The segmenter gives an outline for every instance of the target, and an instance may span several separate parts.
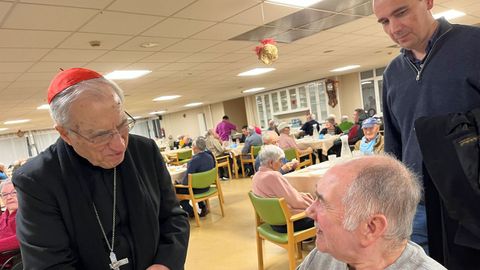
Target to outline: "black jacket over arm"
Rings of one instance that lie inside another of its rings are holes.
[[[92,166],[74,152],[73,148],[61,139],[16,171],[13,180],[18,193],[19,211],[17,215],[17,233],[21,246],[22,257],[25,269],[108,269],[109,260],[105,242],[95,216],[89,195],[84,192],[89,170],[84,170],[85,166]],[[156,144],[153,140],[130,134],[129,142],[124,161],[117,168],[117,173],[122,180],[125,191],[125,199],[128,212],[128,225],[133,239],[132,258],[133,269],[143,270],[153,264],[163,264],[172,270],[183,269],[187,250],[189,235],[189,223],[184,211],[180,208],[174,192],[170,177]]]

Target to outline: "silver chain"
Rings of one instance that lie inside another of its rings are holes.
[[[112,235],[111,246],[109,241],[108,240],[107,236],[103,227],[96,207],[94,202],[92,201],[93,206],[96,217],[99,224],[105,240],[110,251],[111,252],[113,252],[114,246],[115,234],[115,230],[116,210],[116,167],[114,168],[113,193],[113,200],[112,229]]]

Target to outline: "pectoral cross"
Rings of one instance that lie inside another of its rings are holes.
[[[129,263],[128,258],[124,258],[118,261],[117,260],[115,253],[113,251],[111,252],[110,253],[110,259],[111,261],[110,268],[114,270],[120,270],[120,266],[125,265]]]

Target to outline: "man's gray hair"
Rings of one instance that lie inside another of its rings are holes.
[[[412,232],[412,224],[417,206],[421,198],[422,188],[416,176],[399,161],[392,157],[385,155],[381,155],[381,162],[375,162],[363,168],[348,188],[343,199],[345,209],[344,228],[350,231],[354,230],[360,222],[375,214],[384,214],[388,221],[388,227],[384,235],[385,239],[393,241],[397,243],[409,238]]]
[[[272,140],[272,137],[276,136],[277,138],[278,136],[275,131],[265,131],[267,132],[263,132],[262,136],[262,140],[264,143],[265,144],[270,144]]]
[[[64,126],[68,126],[70,119],[70,108],[72,103],[78,98],[82,95],[89,95],[93,97],[101,97],[105,96],[105,86],[107,86],[114,90],[117,95],[119,104],[123,104],[124,100],[123,92],[120,87],[113,82],[105,78],[102,77],[98,78],[82,81],[78,83],[67,88],[61,92],[56,95],[50,104],[50,112],[53,119],[58,125]]]
[[[267,165],[270,161],[276,161],[280,159],[285,157],[284,151],[279,147],[275,145],[263,145],[258,155],[258,158],[260,162],[260,165],[263,166]]]
[[[255,127],[251,126],[248,126],[247,129],[249,134],[251,135],[255,133]]]
[[[194,140],[192,144],[196,147],[201,151],[205,151],[206,147],[206,141],[205,137],[201,136],[198,137]]]
[[[13,185],[13,183],[10,178],[8,178],[6,179],[2,181],[1,180],[0,187],[0,192],[2,191],[5,186],[9,185]]]

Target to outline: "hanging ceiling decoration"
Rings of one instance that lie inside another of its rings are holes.
[[[255,50],[259,60],[268,65],[272,64],[272,63],[278,59],[278,49],[276,45],[276,41],[273,39],[264,39],[262,40],[261,41],[261,45],[257,46],[256,46]]]

